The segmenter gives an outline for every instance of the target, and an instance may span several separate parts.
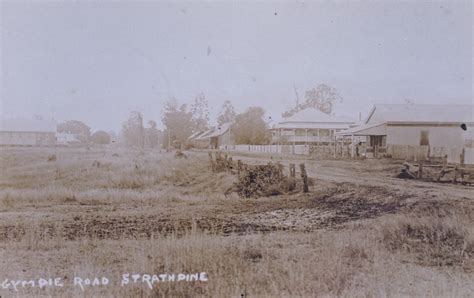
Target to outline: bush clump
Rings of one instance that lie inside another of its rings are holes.
[[[282,173],[282,166],[273,164],[270,163],[266,165],[247,166],[243,169],[239,176],[238,182],[236,184],[237,191],[239,196],[247,198],[264,196],[277,195],[294,189],[296,184],[295,179],[284,177]]]

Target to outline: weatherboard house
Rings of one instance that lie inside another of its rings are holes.
[[[459,160],[460,151],[470,154],[472,149],[466,141],[464,130],[461,126],[470,130],[474,125],[474,105],[427,105],[405,104],[375,104],[363,124],[338,133],[338,136],[349,137],[365,136],[367,140],[366,153],[368,157],[378,157],[387,156],[396,158],[424,160],[433,157],[447,157]]]
[[[56,142],[56,137],[57,125],[55,121],[35,119],[0,119],[0,145],[7,146],[54,146]]]
[[[193,147],[197,147],[196,144],[196,139],[206,131],[200,130],[202,131],[197,131],[191,135],[186,139],[186,143],[187,147],[191,148]]]
[[[271,129],[272,135],[272,143],[280,145],[284,144],[303,145],[309,144],[314,145],[326,145],[334,142],[337,131],[338,132],[349,128],[355,124],[354,120],[348,118],[335,116],[324,113],[317,109],[313,108],[307,108],[298,112],[292,116],[288,117],[274,125]]]
[[[231,131],[233,122],[228,122],[220,125],[214,128],[204,131],[200,131],[195,133],[188,138],[188,144],[194,147],[204,149],[220,149],[218,148],[226,149],[225,146],[230,146],[235,144]]]

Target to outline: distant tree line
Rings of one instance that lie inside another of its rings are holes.
[[[84,145],[94,144],[101,145],[110,144],[112,138],[111,133],[106,132],[101,130],[95,132],[91,135],[91,128],[82,121],[74,120],[69,120],[58,124],[57,131],[59,133],[64,133],[68,134],[73,135],[78,142]]]
[[[176,142],[183,143],[188,137],[194,133],[204,131],[210,129],[209,118],[209,103],[202,92],[194,100],[189,109],[186,104],[179,104],[178,100],[173,98],[165,102],[162,120],[165,127],[163,134],[165,145],[172,145]],[[268,143],[270,139],[267,130],[267,125],[264,121],[264,110],[260,107],[251,107],[241,114],[237,114],[230,100],[225,100],[217,118],[218,126],[230,122],[234,122],[232,132],[237,144],[264,144]]]
[[[90,127],[83,123],[83,122],[75,120],[69,120],[71,121],[66,121],[62,123],[58,124],[57,129],[58,133],[65,133],[73,135],[80,142],[85,144],[90,142],[91,132],[91,131]]]
[[[160,144],[165,147],[184,143],[188,137],[194,133],[210,129],[209,104],[204,94],[200,92],[189,106],[180,102],[175,98],[171,98],[164,103],[161,120],[164,126],[164,131],[158,131],[156,121],[148,121],[148,127],[144,127],[142,114],[137,111],[131,112],[129,117],[122,125],[122,135],[125,145],[132,147],[146,147],[155,148]],[[228,122],[233,122],[232,133],[236,144],[268,144],[271,139],[267,124],[264,118],[265,112],[263,108],[256,106],[247,108],[244,112],[237,114],[230,100],[225,100],[217,118],[218,126]],[[289,117],[309,107],[318,109],[327,114],[332,113],[334,103],[342,100],[337,90],[325,84],[321,84],[305,92],[304,100],[282,114],[283,117]]]
[[[92,143],[100,145],[103,145],[110,144],[111,140],[109,133],[100,130],[96,132],[91,135],[91,139]]]
[[[245,112],[240,114],[236,115],[235,119],[235,123],[233,127],[232,131],[236,144],[248,144],[252,145],[263,144],[268,144],[270,141],[271,136],[270,136],[267,125],[264,120],[264,116],[265,112],[262,107],[249,107]]]
[[[122,125],[122,131],[121,133],[124,144],[129,147],[145,148],[146,147],[151,148],[155,148],[159,145],[161,136],[161,132],[157,128],[156,122],[152,120],[148,121],[148,126],[145,128],[143,124],[143,117],[141,113],[137,111],[132,111],[129,116],[129,117]]]

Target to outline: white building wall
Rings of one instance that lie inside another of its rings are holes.
[[[429,147],[462,147],[464,142],[462,134],[463,132],[461,128],[457,126],[397,126],[387,125],[387,145],[403,145],[420,146],[421,132],[424,131],[428,131],[429,139]]]
[[[33,133],[28,133],[8,132],[0,132],[0,144],[3,145],[13,145],[28,146],[32,146],[36,145],[36,135]]]
[[[47,133],[25,132],[4,132],[3,130],[0,134],[0,145],[4,145],[9,146],[7,145],[24,146],[49,146],[55,144],[55,133]]]

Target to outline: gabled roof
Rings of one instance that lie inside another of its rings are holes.
[[[211,138],[220,136],[227,132],[232,127],[233,123],[234,122],[227,122],[215,128],[212,128],[206,131],[205,131],[198,135],[193,138],[196,140],[206,140]]]
[[[400,104],[375,104],[364,123],[394,122],[405,123],[469,123],[474,123],[474,105],[432,105]]]
[[[222,135],[228,131],[231,127],[233,124],[233,122],[226,122],[228,123],[223,123],[223,124],[215,128],[214,131],[207,137],[217,137]]]
[[[19,132],[43,132],[56,133],[57,129],[57,122],[50,120],[26,119],[0,119],[0,131]]]
[[[288,122],[286,123],[279,123],[273,126],[271,129],[325,129],[346,129],[353,126],[347,123],[322,123],[300,122]]]
[[[192,135],[188,137],[188,140],[191,140],[197,137],[206,131],[198,131],[192,134]]]
[[[351,129],[344,130],[337,133],[335,134],[338,136],[352,136],[350,135],[359,136],[382,135],[386,135],[386,127],[385,123],[372,123],[370,124],[365,124],[350,128]]]
[[[196,140],[205,140],[210,138],[209,136],[213,131],[213,129],[208,129],[210,130],[205,131],[201,134],[194,139]]]
[[[344,117],[340,117],[326,114],[317,109],[313,108],[306,108],[287,118],[283,119],[280,123],[295,122],[318,123],[354,123],[354,120]]]

